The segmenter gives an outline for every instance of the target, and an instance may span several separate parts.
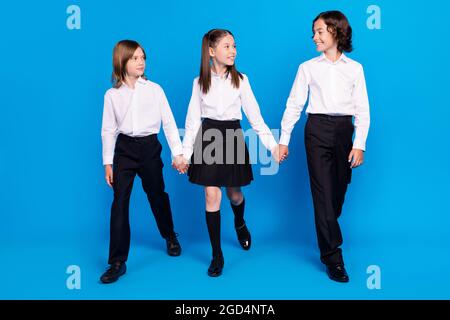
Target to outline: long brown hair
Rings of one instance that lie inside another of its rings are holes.
[[[144,59],[146,59],[146,54],[142,46],[137,42],[133,40],[120,40],[115,46],[113,50],[113,70],[111,80],[114,88],[118,88],[125,82],[126,72],[126,66],[127,62],[131,59],[135,51],[139,48],[144,52]],[[141,76],[146,79],[145,75]]]
[[[222,38],[228,35],[234,36],[230,31],[223,29],[212,29],[205,34],[202,39],[201,60],[200,73],[198,82],[203,93],[207,94],[210,88],[211,84],[211,59],[210,55],[209,48],[215,48],[219,42]],[[226,76],[231,75],[231,80],[233,87],[238,88],[240,84],[240,80],[243,79],[243,76],[236,68],[234,63],[232,66],[227,66]]]

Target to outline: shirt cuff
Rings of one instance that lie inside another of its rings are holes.
[[[279,143],[280,144],[288,146],[290,141],[290,135],[286,134],[287,133],[282,133],[280,138]]]
[[[183,148],[183,156],[189,163],[191,158],[191,157],[193,153],[193,149],[191,148]]]
[[[171,151],[173,156],[175,157],[176,156],[183,154],[183,149],[181,145],[176,145],[178,146],[173,147]]]
[[[361,149],[359,150],[365,151],[365,143],[363,141],[356,139],[355,139],[353,143],[353,149]]]
[[[103,165],[112,165],[113,163],[113,156],[107,156],[109,157],[104,157],[103,160]]]

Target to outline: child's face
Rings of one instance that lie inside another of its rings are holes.
[[[236,47],[233,36],[227,35],[220,40],[215,48],[210,48],[210,56],[214,59],[219,63],[223,65],[230,66],[234,65],[235,60],[237,52]]]
[[[337,42],[333,35],[329,30],[328,32],[327,26],[323,19],[318,19],[314,24],[314,33],[313,40],[316,45],[316,50],[320,52],[326,52],[326,51],[336,47],[337,49]]]
[[[143,75],[144,73],[146,63],[145,62],[145,56],[143,51],[141,48],[137,48],[133,55],[128,61],[126,67],[126,72],[129,77],[139,77]]]

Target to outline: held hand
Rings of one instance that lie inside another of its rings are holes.
[[[176,156],[175,157],[172,163],[172,167],[177,170],[180,174],[182,174],[186,173],[189,166],[187,161],[181,154]]]
[[[113,174],[112,165],[108,164],[109,165],[105,165],[105,179],[107,184],[111,187],[113,187]]]
[[[352,149],[348,157],[348,162],[351,163],[350,166],[351,168],[355,168],[363,164],[364,158],[364,154],[362,150],[358,149]]]
[[[177,158],[179,156],[175,156],[172,160],[172,168],[176,170],[178,170],[178,167]]]
[[[277,163],[281,163],[280,162],[279,147],[278,145],[274,147],[271,151],[272,156]]]
[[[187,173],[189,166],[188,160],[185,159],[184,156],[180,155],[180,161],[179,170],[178,170],[180,174],[184,174]]]
[[[178,169],[180,162],[179,155],[175,156],[172,160],[172,165],[173,169],[178,170],[176,171],[180,171]]]
[[[287,159],[287,158],[289,154],[289,150],[287,145],[279,144],[279,151],[280,163]]]

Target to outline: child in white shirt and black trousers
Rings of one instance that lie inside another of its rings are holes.
[[[345,15],[338,11],[329,11],[319,14],[313,21],[313,40],[321,55],[301,64],[299,68],[287,102],[281,125],[282,129],[279,148],[280,161],[284,161],[288,154],[288,146],[292,130],[299,117],[308,98],[309,104],[306,110],[308,117],[304,133],[310,184],[314,206],[316,231],[322,261],[326,266],[326,270],[330,279],[340,282],[348,282],[349,278],[344,266],[341,247],[343,240],[338,220],[341,214],[347,187],[351,180],[352,170],[363,163],[366,140],[370,123],[369,105],[363,68],[361,64],[347,57],[344,52],[352,52],[352,30]]]
[[[244,250],[249,250],[251,246],[251,236],[244,218],[245,202],[241,187],[250,184],[253,179],[253,175],[248,152],[240,122],[242,118],[242,109],[246,115],[251,125],[267,149],[277,154],[278,146],[270,130],[262,118],[258,104],[253,94],[248,78],[236,70],[235,66],[236,48],[234,38],[230,31],[222,29],[212,29],[203,36],[202,45],[200,76],[194,79],[192,94],[188,109],[183,144],[183,152],[185,163],[176,168],[183,173],[188,169],[189,182],[204,186],[206,202],[206,219],[212,250],[213,259],[208,269],[208,275],[214,277],[220,276],[224,265],[220,236],[220,219],[221,187],[225,187],[234,215],[234,225],[239,243]]]
[[[110,283],[115,281],[126,272],[126,266],[130,245],[129,202],[133,184],[136,174],[141,178],[143,188],[146,193],[160,233],[166,241],[167,253],[171,256],[178,256],[181,252],[181,247],[177,239],[173,223],[169,197],[165,190],[163,175],[163,163],[161,159],[162,147],[157,137],[162,123],[163,129],[174,159],[174,163],[182,162],[182,146],[176,123],[163,90],[159,85],[146,79],[144,75],[146,56],[144,50],[137,42],[130,40],[124,40],[117,43],[113,52],[113,87],[105,93],[102,127],[103,161],[105,168],[105,177],[107,184],[114,189],[114,199],[112,204],[110,225],[109,268],[101,277],[101,282]]]

